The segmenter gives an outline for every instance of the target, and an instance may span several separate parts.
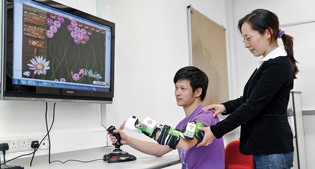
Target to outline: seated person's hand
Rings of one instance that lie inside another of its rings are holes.
[[[125,134],[122,130],[118,129],[114,130],[115,133],[119,133],[121,138],[121,144],[126,145],[128,145],[128,140],[129,136]],[[115,144],[117,141],[116,137],[112,135],[112,134],[108,132],[107,134],[110,135],[110,138],[113,144]]]
[[[125,123],[126,125],[127,120],[123,122],[119,128],[121,130],[123,130],[125,127]]]
[[[119,128],[121,130],[125,129],[125,125],[127,121],[127,120],[123,122]],[[138,125],[141,125],[143,123],[140,121],[138,121]]]

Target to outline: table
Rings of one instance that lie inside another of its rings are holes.
[[[133,161],[116,163],[108,163],[101,160],[105,154],[107,154],[113,151],[113,147],[103,147],[99,148],[96,148],[63,153],[51,154],[51,161],[56,160],[65,161],[71,159],[86,161],[94,160],[99,158],[100,160],[88,163],[74,162],[68,162],[64,164],[58,163],[54,163],[48,164],[48,155],[39,156],[34,158],[31,168],[30,163],[31,157],[24,158],[12,161],[6,165],[18,165],[24,167],[24,169],[67,169],[71,168],[80,169],[133,169],[158,168],[166,167],[180,163],[179,158],[176,151],[174,151],[161,157],[156,157],[147,155],[140,152],[131,148],[127,150],[127,152],[137,157],[137,160]],[[123,150],[126,151],[124,147],[123,146]]]

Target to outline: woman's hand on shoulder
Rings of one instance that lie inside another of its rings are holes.
[[[212,110],[214,111],[213,117],[215,117],[220,114],[225,112],[226,110],[225,106],[222,104],[214,104],[207,106],[201,109],[205,111]]]

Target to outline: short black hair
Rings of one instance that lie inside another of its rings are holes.
[[[190,80],[190,84],[192,88],[192,91],[195,92],[195,90],[199,88],[199,87],[202,88],[201,100],[203,101],[206,95],[206,93],[208,85],[208,78],[206,74],[198,68],[193,66],[187,66],[178,70],[174,77],[174,79],[173,80],[175,85],[178,80],[186,79],[185,80]]]

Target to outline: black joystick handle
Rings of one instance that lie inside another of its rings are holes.
[[[114,126],[111,126],[106,130],[114,136],[116,137],[117,141],[114,145],[115,145],[115,149],[111,153],[103,155],[103,160],[108,162],[109,163],[121,162],[137,160],[135,156],[121,150],[120,147],[121,146],[122,146],[121,142],[121,138],[120,133],[118,133],[114,132],[115,128]]]
[[[121,145],[121,138],[119,133],[114,132],[115,128],[116,130],[115,126],[110,126],[107,130],[108,132],[112,134],[112,135],[116,137],[117,141],[114,145],[116,146],[114,147],[119,149]]]

